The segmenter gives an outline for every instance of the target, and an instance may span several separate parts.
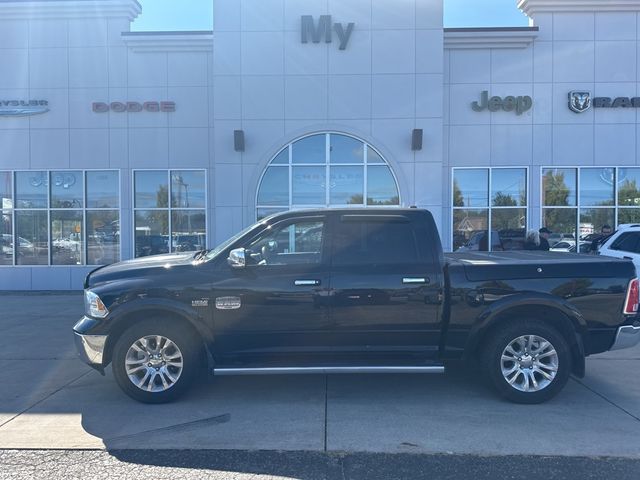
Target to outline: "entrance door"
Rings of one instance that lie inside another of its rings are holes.
[[[332,278],[331,313],[333,342],[344,352],[351,352],[366,356],[415,354],[425,358],[431,358],[437,355],[441,329],[439,316],[442,275],[427,243],[429,238],[428,225],[420,225],[420,215],[396,213],[390,210],[389,214],[337,214],[333,220]]]
[[[329,323],[327,299],[329,284],[329,274],[324,252],[326,220],[324,216],[303,216],[284,220],[268,228],[245,245],[246,268],[230,270],[229,275],[213,285],[213,318],[216,334],[215,345],[216,355],[234,361],[263,363],[267,361],[290,363],[302,353],[326,350],[324,335]]]

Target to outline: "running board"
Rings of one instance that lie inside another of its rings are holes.
[[[246,375],[283,375],[306,374],[361,374],[366,373],[370,374],[401,373],[409,374],[416,373],[436,373],[440,374],[445,372],[444,366],[361,366],[335,367],[279,367],[249,368],[233,368],[222,367],[213,369],[213,374],[219,376]]]

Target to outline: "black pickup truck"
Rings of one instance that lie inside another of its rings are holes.
[[[375,373],[443,373],[446,361],[463,359],[481,367],[489,382],[508,400],[523,403],[538,403],[550,399],[564,387],[570,375],[584,376],[586,355],[633,346],[640,342],[639,287],[632,261],[550,252],[467,253],[444,255],[434,220],[428,211],[416,209],[349,209],[293,212],[272,216],[246,229],[214,250],[147,257],[99,268],[88,275],[85,282],[86,315],[73,327],[80,358],[101,372],[111,362],[117,383],[129,396],[150,403],[168,402],[184,392],[203,368],[216,375]]]

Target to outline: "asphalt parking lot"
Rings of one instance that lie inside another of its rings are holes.
[[[374,452],[390,454],[532,455],[640,458],[640,348],[589,358],[586,379],[572,379],[564,392],[550,403],[534,406],[513,405],[497,398],[484,384],[464,369],[455,369],[444,375],[228,377],[206,378],[179,403],[151,406],[137,403],[120,392],[109,371],[105,379],[76,359],[70,327],[82,313],[81,295],[0,295],[0,449],[105,449],[111,451],[149,449],[204,449],[250,451]]]

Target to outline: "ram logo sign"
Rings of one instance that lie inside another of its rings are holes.
[[[569,107],[572,111],[576,113],[580,113],[584,112],[590,108],[592,103],[591,100],[590,92],[584,91],[573,91],[569,93]]]

